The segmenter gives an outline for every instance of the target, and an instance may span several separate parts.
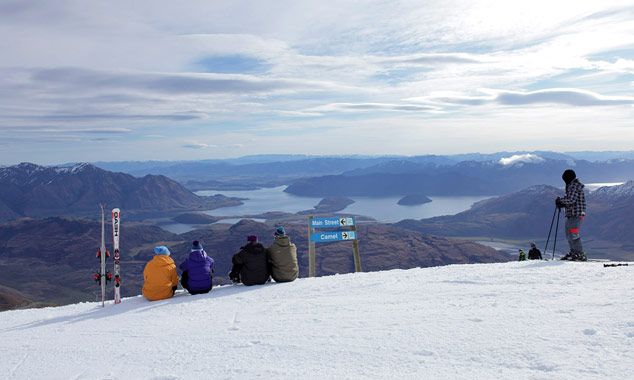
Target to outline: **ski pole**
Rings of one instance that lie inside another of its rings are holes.
[[[555,234],[553,246],[553,251],[552,260],[554,260],[555,250],[556,250],[556,246],[558,231],[558,227],[560,216],[561,209],[558,209],[559,211],[557,215],[557,220],[555,230]]]
[[[555,220],[555,216],[557,211],[557,206],[555,206],[555,208],[552,219],[546,243],[544,250],[545,255],[547,253],[547,249],[553,226]]]

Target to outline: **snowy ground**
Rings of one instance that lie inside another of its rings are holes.
[[[141,297],[125,298],[121,304],[85,303],[61,307],[0,313],[0,372],[5,379],[450,379],[634,379],[634,266],[603,268],[603,264],[548,261],[453,266],[342,275],[298,280],[292,283],[251,287],[229,286],[215,288],[210,294],[192,296],[180,292],[172,299],[152,303]]]

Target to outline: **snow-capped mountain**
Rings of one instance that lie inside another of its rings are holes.
[[[611,200],[625,201],[630,200],[634,198],[634,180],[631,180],[620,185],[610,186],[604,186],[599,188],[592,193],[592,195],[595,199],[605,201],[613,201]]]
[[[389,162],[359,170],[348,171],[340,175],[319,176],[302,178],[292,183],[285,191],[291,194],[305,196],[387,196],[404,195],[417,193],[429,196],[468,195],[501,195],[513,193],[531,186],[544,184],[559,187],[564,185],[561,176],[566,169],[573,168],[583,183],[600,182],[619,182],[634,178],[634,160],[622,160],[606,162],[592,162],[568,159],[552,159],[536,154],[521,154],[502,157],[496,160],[482,161],[464,161],[449,165],[440,165],[404,160]]]
[[[192,296],[179,290],[174,298],[151,302],[140,296],[123,299],[121,304],[94,302],[50,308],[0,312],[0,370],[4,378],[18,380],[45,379],[107,379],[170,380],[199,378],[252,379],[555,379],[586,380],[631,378],[631,364],[634,360],[634,299],[631,294],[634,266],[604,268],[602,263],[579,263],[556,261],[530,261],[498,264],[453,265],[432,268],[363,273],[299,279],[291,283],[247,287],[240,285],[216,287],[209,294]]]
[[[210,209],[217,205],[218,201],[224,200],[199,197],[168,177],[148,175],[139,179],[128,174],[110,172],[86,163],[82,163],[67,167],[46,167],[28,163],[23,163],[18,165],[0,168],[0,222],[10,220],[21,216],[36,217],[81,214],[94,211],[103,202],[130,210],[150,210],[154,211]],[[236,201],[232,204],[240,204]]]

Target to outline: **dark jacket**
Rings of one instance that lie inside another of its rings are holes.
[[[565,217],[584,217],[586,212],[586,203],[584,193],[584,185],[576,178],[566,185],[566,193],[565,197],[561,198],[561,202],[565,208]]]
[[[296,247],[290,240],[288,236],[284,235],[285,236],[276,236],[274,241],[267,249],[267,257],[270,264],[272,278],[277,282],[287,282],[294,281],[297,277],[299,272],[297,258]]]
[[[258,242],[251,242],[241,248],[240,252],[234,255],[232,261],[234,265],[240,267],[239,273],[241,282],[245,285],[254,285],[263,284],[268,281],[270,276],[266,254],[266,250],[262,244]]]
[[[190,253],[189,258],[180,264],[179,268],[183,271],[187,271],[188,285],[188,290],[193,291],[199,291],[208,290],[212,288],[211,269],[214,264],[214,260],[207,255],[205,251],[201,249],[202,250],[192,250]]]
[[[528,259],[531,260],[535,260],[539,259],[540,261],[542,258],[542,256],[540,250],[536,248],[531,248],[528,253]]]

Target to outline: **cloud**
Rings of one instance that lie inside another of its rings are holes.
[[[519,91],[489,90],[491,89],[480,90],[483,92],[491,93],[491,95],[485,96],[466,96],[456,95],[423,97],[411,98],[408,100],[426,102],[447,105],[454,105],[477,106],[495,104],[509,106],[535,105],[542,104],[561,104],[578,107],[601,106],[634,105],[634,97],[622,96],[607,96],[595,93],[590,91],[578,89],[561,89],[556,88],[533,91],[531,92]]]
[[[112,135],[135,147],[154,144],[152,136],[166,136],[164,154],[182,155],[185,143],[189,157],[209,155],[205,147],[188,142],[213,141],[231,131],[213,152],[220,155],[235,142],[247,144],[245,151],[252,151],[250,137],[260,138],[273,126],[283,125],[287,134],[298,141],[283,148],[300,150],[299,146],[333,124],[355,136],[370,136],[368,126],[379,123],[375,136],[390,131],[393,144],[375,147],[400,151],[409,143],[414,154],[422,147],[450,152],[478,149],[506,148],[505,144],[533,142],[538,148],[551,142],[538,140],[533,128],[552,129],[557,136],[566,136],[574,126],[577,146],[594,147],[599,132],[604,140],[624,145],[633,115],[632,78],[634,71],[634,41],[633,6],[621,0],[505,2],[501,1],[431,0],[425,2],[370,0],[362,2],[348,0],[232,2],[192,0],[187,8],[168,0],[141,0],[130,7],[122,0],[94,3],[71,1],[8,0],[0,3],[0,44],[3,48],[3,59],[0,63],[0,140],[17,137],[23,127],[27,138],[77,138],[80,143],[55,147],[52,141],[50,151],[84,151],[83,139]],[[16,144],[12,151],[0,151],[0,160],[26,155],[21,149],[29,144]],[[128,155],[156,154],[155,149],[125,149]],[[508,127],[519,122],[526,134]],[[425,139],[414,141],[413,130]],[[108,132],[112,126],[126,130]]]
[[[374,103],[333,103],[322,106],[316,107],[308,111],[333,112],[331,111],[348,112],[375,111],[394,111],[417,112],[438,112],[442,109],[436,106],[430,105],[406,104],[375,103]]]
[[[117,90],[124,90],[159,93],[176,94],[263,94],[309,88],[316,89],[331,86],[330,84],[294,79],[270,78],[265,78],[249,75],[196,73],[182,73],[176,74],[168,73],[126,72],[110,72],[91,70],[79,68],[58,68],[54,69],[32,70],[32,81],[47,85],[60,86],[64,87]]]
[[[630,104],[634,104],[634,97],[605,96],[588,91],[573,89],[549,89],[530,92],[502,92],[498,95],[496,100],[499,104],[508,105],[519,105],[532,104],[551,103],[564,104],[574,106],[606,106]]]
[[[109,120],[136,120],[147,121],[152,120],[175,121],[183,121],[199,119],[203,117],[202,115],[190,113],[186,114],[116,114],[108,113],[94,114],[90,113],[80,114],[63,114],[51,113],[44,115],[4,115],[0,118],[9,119],[32,120],[36,120],[52,122],[70,122],[94,120],[104,121]]]
[[[418,66],[418,65],[427,67],[447,65],[448,64],[476,64],[485,62],[484,58],[473,54],[457,53],[445,54],[421,54],[406,56],[400,56],[385,58],[376,57],[372,60],[378,64],[382,64],[404,66]]]
[[[43,127],[40,126],[36,127],[21,126],[19,127],[15,127],[11,129],[5,127],[2,131],[23,134],[80,134],[126,134],[132,132],[132,130],[128,128],[115,127],[87,128],[82,127],[74,128],[49,126]]]
[[[518,164],[529,163],[540,163],[545,161],[545,159],[539,156],[532,154],[525,154],[521,155],[514,155],[510,157],[499,159],[499,163],[505,166],[509,166]]]
[[[204,143],[192,143],[188,144],[182,145],[183,148],[194,149],[202,149],[213,148],[217,147],[216,145],[212,145]]]

